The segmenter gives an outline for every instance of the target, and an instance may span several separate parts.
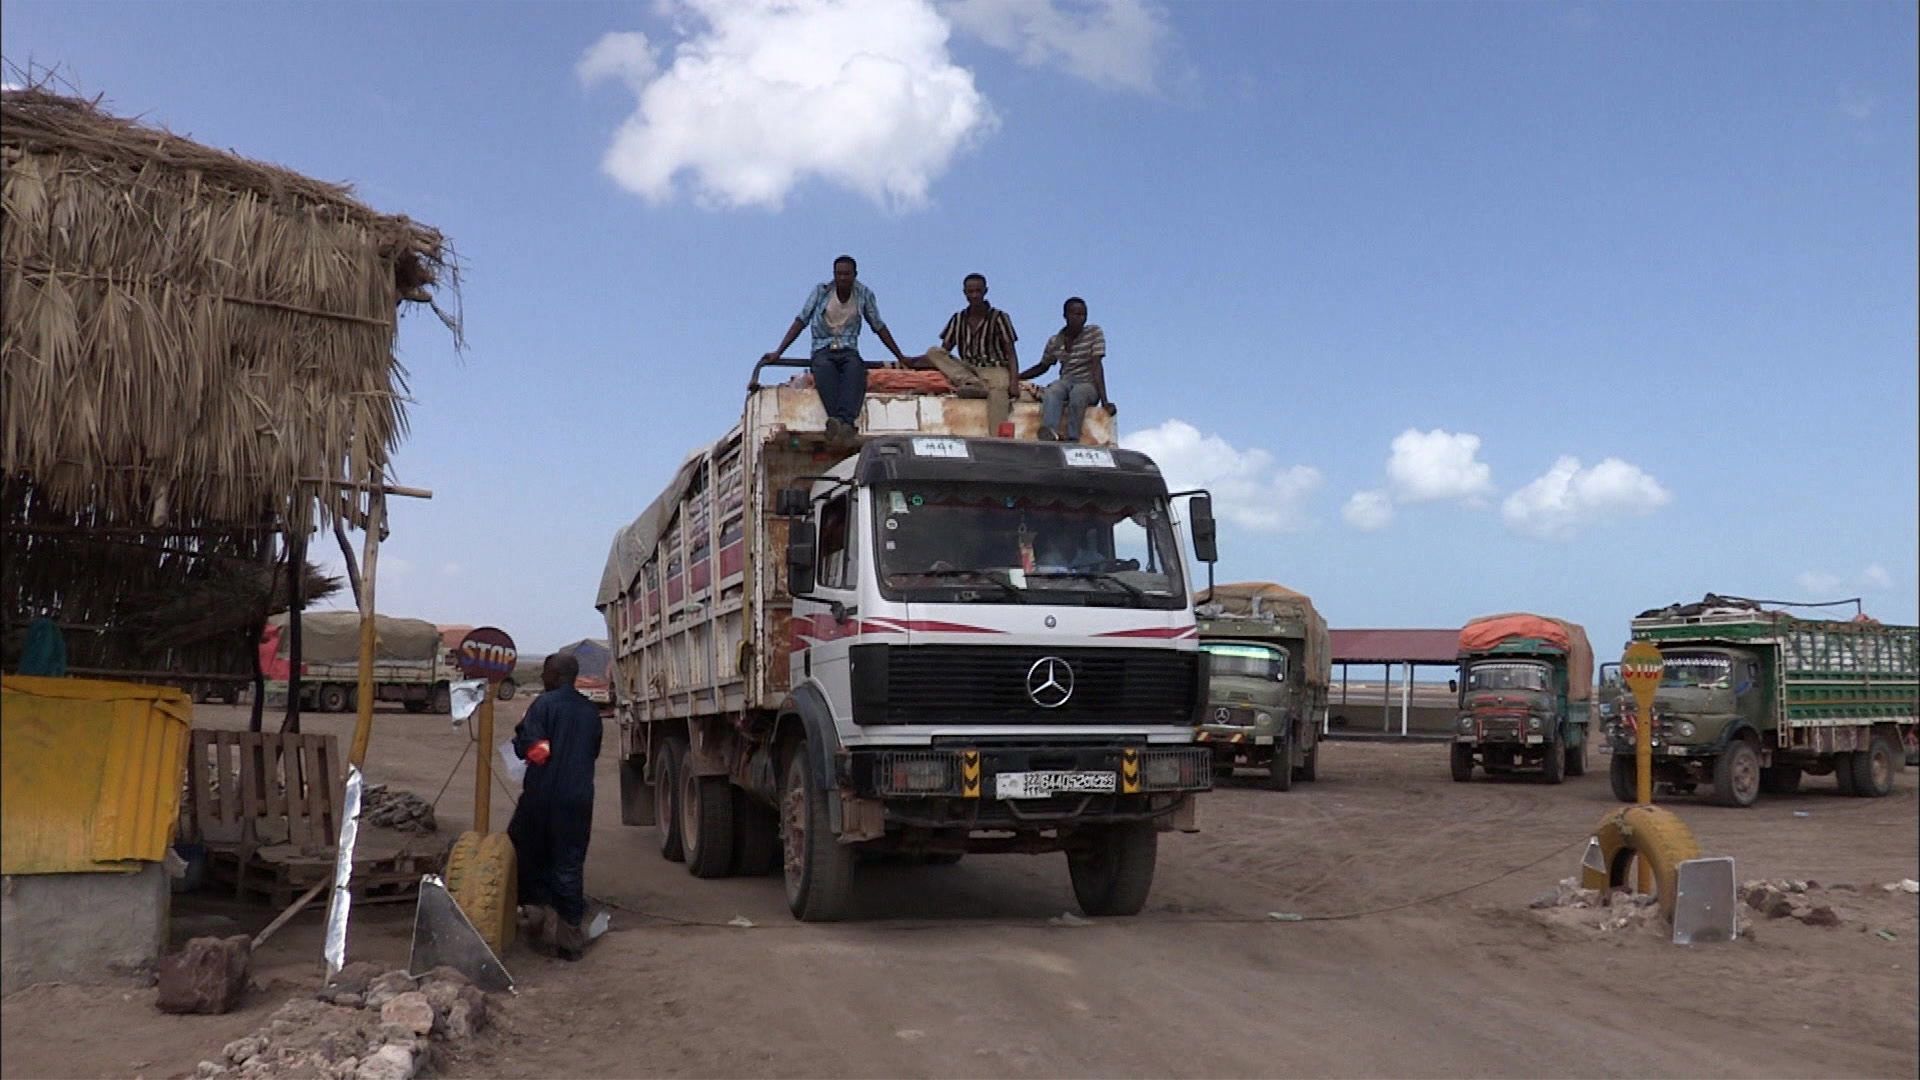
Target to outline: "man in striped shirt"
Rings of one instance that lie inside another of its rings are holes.
[[[1007,314],[986,302],[987,282],[983,274],[971,273],[962,282],[967,306],[952,316],[942,332],[940,349],[927,352],[927,363],[941,371],[963,396],[985,396],[988,402],[988,434],[995,434],[1010,414],[1011,394],[1017,385],[1018,371],[1016,348],[1017,334]]]
[[[1088,308],[1083,298],[1071,297],[1063,305],[1064,327],[1047,341],[1039,365],[1019,374],[1022,379],[1032,379],[1057,364],[1061,369],[1061,377],[1043,391],[1043,422],[1037,437],[1044,441],[1079,442],[1085,411],[1098,403],[1112,416],[1118,411],[1108,398],[1104,374],[1105,339],[1102,328],[1088,324]]]

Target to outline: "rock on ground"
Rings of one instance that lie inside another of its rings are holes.
[[[243,934],[225,938],[194,938],[179,952],[162,958],[158,964],[156,1006],[164,1012],[180,1014],[223,1014],[236,1007],[244,997],[251,970],[251,939]]]

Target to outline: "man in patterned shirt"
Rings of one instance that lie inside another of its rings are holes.
[[[1079,442],[1085,410],[1096,404],[1103,406],[1110,416],[1118,412],[1108,397],[1104,374],[1105,339],[1102,328],[1087,323],[1088,309],[1084,299],[1072,297],[1063,304],[1064,327],[1047,341],[1039,365],[1019,374],[1022,379],[1032,379],[1058,363],[1062,375],[1043,392],[1043,422],[1037,437],[1044,441]]]
[[[869,288],[856,280],[857,264],[851,256],[843,255],[834,261],[832,281],[816,284],[776,350],[764,355],[765,361],[777,360],[805,328],[810,328],[812,337],[811,369],[817,391],[827,415],[826,431],[829,441],[851,440],[857,436],[857,426],[865,395],[866,368],[858,352],[859,327],[864,319],[900,363],[909,362],[878,313],[876,299]]]
[[[1016,348],[1017,334],[1007,314],[986,302],[987,282],[983,274],[971,273],[962,280],[967,306],[952,316],[942,332],[940,349],[927,352],[926,361],[944,374],[962,396],[986,396],[988,403],[988,433],[995,434],[1010,414],[1011,394],[1017,385],[1018,371]]]

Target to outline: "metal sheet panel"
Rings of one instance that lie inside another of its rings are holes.
[[[188,694],[171,687],[80,679],[7,676],[0,684],[0,873],[13,874],[73,872],[133,872],[141,861],[160,862],[171,842],[179,811],[192,710]]]
[[[1737,935],[1735,916],[1737,909],[1734,858],[1727,856],[1697,858],[1680,862],[1676,876],[1676,899],[1673,915],[1673,943],[1678,944],[1701,944],[1733,941]]]

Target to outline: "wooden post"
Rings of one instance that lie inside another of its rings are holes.
[[[302,619],[306,542],[303,526],[290,521],[287,534],[289,590],[288,648],[290,665],[285,719],[280,729],[282,733],[300,733],[300,701],[302,690]]]
[[[381,533],[384,526],[384,493],[377,487],[369,491],[358,596],[360,619],[359,658],[357,697],[357,717],[349,755],[350,765],[363,768],[370,738],[375,697],[374,682],[374,663],[376,640],[376,610],[375,603],[376,573]]]
[[[491,756],[494,752],[493,742],[495,685],[491,679],[485,685],[485,696],[479,706],[477,721],[476,784],[474,806],[474,830],[485,837],[490,831]]]

